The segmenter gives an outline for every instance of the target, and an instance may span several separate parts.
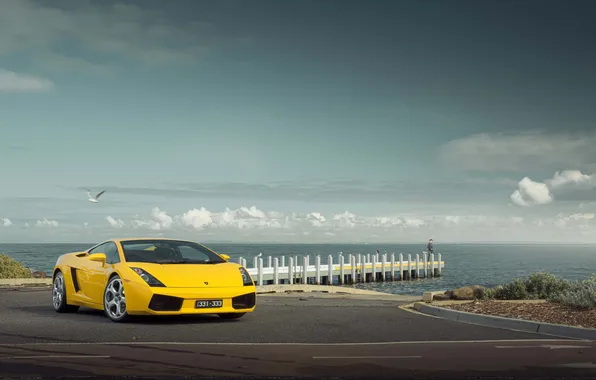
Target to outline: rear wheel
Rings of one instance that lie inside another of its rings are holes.
[[[70,313],[77,312],[80,306],[68,305],[67,302],[66,288],[62,272],[58,271],[54,277],[53,283],[52,296],[52,302],[54,310],[59,313]]]
[[[104,291],[104,312],[108,318],[115,322],[122,322],[128,319],[129,316],[126,307],[126,301],[123,284],[121,279],[118,275],[114,275],[108,282]]]
[[[218,314],[220,318],[225,319],[237,319],[242,317],[247,313],[221,313],[223,314]]]

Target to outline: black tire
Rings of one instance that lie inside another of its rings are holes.
[[[117,274],[109,279],[104,290],[103,299],[104,313],[112,322],[124,322],[130,319],[126,309],[126,300],[124,296],[124,290],[121,278]],[[122,314],[122,306],[124,306],[125,311]],[[117,304],[112,304],[111,301],[113,301]],[[119,309],[117,305],[120,305]]]
[[[238,319],[247,314],[245,313],[221,313],[223,314],[218,314],[220,318],[225,319]]]
[[[79,306],[73,305],[69,305],[67,302],[66,286],[65,283],[64,276],[60,270],[55,275],[53,279],[52,288],[52,304],[55,311],[59,313],[74,313],[79,310]]]

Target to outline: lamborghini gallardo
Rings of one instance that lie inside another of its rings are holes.
[[[240,264],[229,262],[229,256],[217,253],[201,244],[189,241],[158,238],[138,238],[134,239],[115,239],[103,242],[84,251],[63,254],[58,258],[53,271],[52,301],[54,310],[60,313],[77,312],[80,306],[101,310],[114,322],[126,321],[130,316],[151,315],[216,314],[222,318],[235,319],[254,311],[256,306],[256,286],[248,271]]]

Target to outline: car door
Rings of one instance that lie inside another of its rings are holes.
[[[90,253],[104,253],[105,248],[107,243],[102,243],[87,251],[88,254],[84,256],[80,256],[71,263],[70,277],[72,278],[75,294],[72,295],[75,300],[86,303],[96,304],[98,302],[94,299],[90,297],[94,294],[93,289],[93,282],[91,276],[92,272],[102,266],[101,263],[94,262],[88,259]]]
[[[110,241],[103,244],[89,251],[90,254],[97,253],[102,253],[106,255],[106,262],[104,266],[102,263],[88,260],[89,264],[86,266],[87,274],[87,289],[86,293],[90,299],[91,302],[98,304],[103,304],[103,295],[107,281],[110,275],[115,269],[115,265],[120,262],[120,258],[118,249],[115,243]]]

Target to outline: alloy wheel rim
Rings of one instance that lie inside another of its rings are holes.
[[[104,300],[105,309],[109,315],[113,318],[118,319],[122,318],[126,312],[126,300],[123,285],[121,279],[117,278],[109,282],[105,293]]]
[[[63,277],[61,273],[58,273],[55,277],[54,279],[52,295],[53,301],[53,305],[55,309],[58,309],[61,305],[63,297],[64,284]]]

